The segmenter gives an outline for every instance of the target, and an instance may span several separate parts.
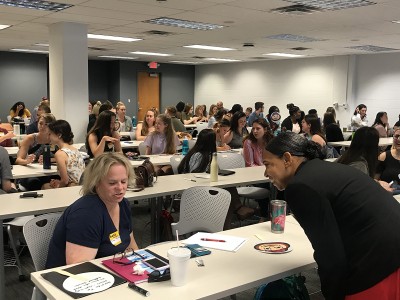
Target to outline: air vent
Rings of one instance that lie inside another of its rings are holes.
[[[373,53],[380,52],[396,51],[400,50],[399,49],[383,47],[371,45],[360,45],[362,46],[358,46],[346,47],[352,49],[365,51],[370,52],[375,52]]]
[[[174,35],[174,33],[170,32],[155,30],[151,30],[149,31],[143,32],[144,34],[149,35],[154,35],[163,36]]]
[[[284,1],[296,4],[292,6],[301,6],[310,7],[314,9],[326,11],[340,10],[359,7],[373,5],[377,3],[366,0],[282,0]]]
[[[311,48],[301,47],[293,47],[295,48],[290,48],[291,50],[302,51],[308,50]]]
[[[277,35],[267,36],[268,39],[287,40],[286,41],[300,42],[304,43],[306,42],[325,41],[325,39],[319,39],[311,37],[297,35],[289,34],[279,34]]]
[[[310,14],[316,12],[320,11],[319,10],[318,8],[312,6],[296,4],[296,5],[287,6],[274,9],[273,9],[269,11],[273,13],[286,14],[296,14],[294,15]]]
[[[108,51],[113,49],[100,48],[98,47],[88,47],[89,50],[100,51]]]

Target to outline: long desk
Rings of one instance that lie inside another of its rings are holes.
[[[139,285],[150,292],[149,299],[217,299],[231,295],[296,273],[310,269],[316,266],[313,256],[313,249],[304,232],[300,226],[293,222],[286,222],[285,234],[272,234],[270,228],[270,222],[238,228],[221,233],[223,234],[247,238],[245,244],[235,253],[211,249],[211,255],[202,257],[206,267],[198,268],[193,258],[189,261],[188,283],[182,287],[173,287],[170,281],[155,283],[142,283]],[[141,298],[141,296],[128,288],[126,283],[99,293],[84,298],[97,300]],[[42,278],[41,274],[51,271],[49,270],[31,273],[31,279],[40,290],[50,299],[62,300],[71,298],[47,281]],[[261,236],[264,241],[286,241],[293,247],[293,251],[285,254],[265,254],[257,251],[252,247],[261,242],[255,235]],[[171,242],[148,247],[153,251],[165,257],[168,249],[175,246],[176,242]],[[93,262],[100,266],[103,259],[94,260]]]
[[[338,142],[328,142],[329,145],[336,147],[349,147],[351,143],[351,141],[340,141]],[[379,141],[379,146],[388,146],[392,145],[393,141],[393,138],[389,137],[387,138],[380,138]]]
[[[51,169],[43,169],[43,164],[33,163],[32,164],[24,165],[13,165],[12,171],[13,177],[13,179],[18,179],[36,177],[41,177],[45,176],[58,175],[57,166],[52,164]]]
[[[158,241],[159,235],[159,229],[158,225],[159,219],[159,211],[161,208],[161,201],[157,198],[169,195],[180,193],[191,187],[198,186],[207,186],[226,187],[265,182],[264,172],[265,168],[261,167],[245,168],[235,169],[236,174],[228,176],[219,176],[219,181],[211,183],[209,179],[194,178],[194,174],[184,174],[159,177],[153,187],[146,188],[142,191],[138,192],[126,192],[126,198],[130,201],[148,199],[155,199],[151,204],[152,212],[151,216],[152,222],[152,226],[151,230],[153,243]],[[2,228],[4,219],[19,217],[23,216],[63,211],[71,204],[80,197],[80,186],[71,187],[39,191],[43,194],[43,198],[20,198],[20,193],[8,194],[0,195],[0,202],[8,204],[6,205],[0,205],[0,224]],[[5,300],[4,291],[5,287],[3,231],[1,229],[0,234],[0,300]],[[185,178],[191,178],[197,181],[184,180]]]
[[[13,146],[15,147],[4,147],[5,150],[7,150],[9,156],[16,157],[18,152],[19,148],[18,146]]]

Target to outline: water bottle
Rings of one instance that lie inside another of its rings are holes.
[[[136,127],[137,123],[136,121],[136,117],[134,115],[132,118],[132,123],[133,127]]]
[[[210,181],[213,182],[217,182],[218,180],[218,169],[217,154],[215,151],[212,156],[212,160],[210,168]]]
[[[51,160],[50,145],[46,145],[44,146],[43,157],[43,169],[51,169]]]
[[[187,137],[185,136],[182,142],[182,154],[183,156],[187,155],[187,154],[189,150],[189,143]]]

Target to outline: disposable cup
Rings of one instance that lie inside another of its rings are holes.
[[[271,224],[271,232],[273,233],[277,233],[279,234],[284,232],[286,213],[286,202],[282,200],[273,200],[271,201],[270,202]]]
[[[177,287],[185,285],[187,281],[188,273],[189,260],[191,255],[191,251],[186,248],[178,247],[180,248],[172,248],[168,250],[167,254],[169,262],[170,267],[171,281],[172,285]]]

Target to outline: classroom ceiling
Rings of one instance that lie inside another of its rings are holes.
[[[49,34],[49,25],[60,22],[73,22],[87,24],[88,33],[138,38],[143,40],[132,42],[122,42],[88,39],[89,57],[96,60],[101,55],[137,57],[137,61],[156,61],[162,63],[176,61],[209,64],[222,62],[204,60],[204,58],[219,58],[246,61],[255,61],[283,59],[279,57],[262,55],[270,53],[282,53],[299,54],[309,57],[376,53],[377,51],[388,52],[400,52],[400,24],[392,22],[400,19],[400,0],[394,0],[242,0],[169,0],[163,1],[149,0],[52,0],[56,2],[74,5],[66,9],[56,12],[0,5],[0,25],[13,25],[0,31],[0,51],[8,51],[13,48],[47,50],[46,46],[37,46],[36,43],[48,44]],[[181,28],[144,22],[158,17],[163,17],[221,25],[225,28],[207,31]],[[216,51],[182,47],[194,44],[234,48],[230,51]],[[141,51],[163,53],[173,55],[166,57],[128,54],[135,51]],[[342,7],[346,1],[348,5],[360,4],[364,6],[350,8]],[[280,13],[275,10],[281,9],[290,12]],[[243,47],[246,43],[255,45],[252,47]],[[337,6],[323,7],[323,3]],[[166,35],[159,35],[160,31]]]

